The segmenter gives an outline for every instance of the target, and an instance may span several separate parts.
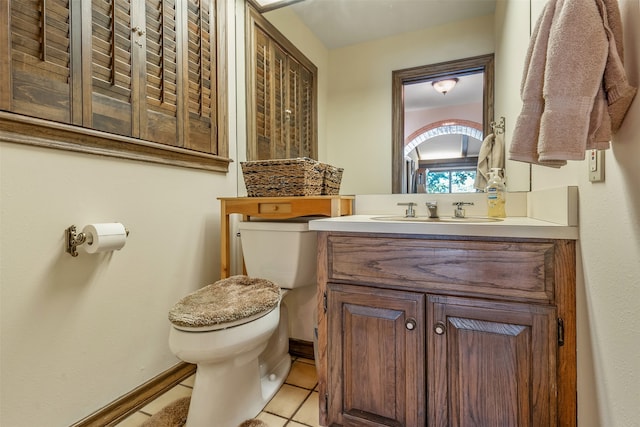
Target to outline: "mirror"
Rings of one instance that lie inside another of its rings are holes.
[[[460,17],[458,13],[487,1],[481,0],[461,0],[443,3],[438,0],[400,1],[305,0],[267,13],[265,17],[318,67],[318,154],[320,160],[344,168],[341,189],[342,194],[387,194],[401,190],[403,157],[394,142],[393,115],[399,109],[393,106],[392,74],[394,70],[404,70],[432,64],[439,64],[494,53],[494,111],[486,116],[496,119],[505,116],[506,128],[504,134],[507,151],[512,128],[522,105],[519,94],[523,66],[529,40],[531,20],[531,0],[494,0],[492,9],[479,15]],[[530,165],[507,160],[505,168],[508,191],[530,191]],[[378,33],[378,38],[360,38],[360,30]],[[378,32],[400,27],[396,20],[405,26],[392,34],[382,34]],[[410,21],[422,20],[423,27],[409,27]],[[403,20],[393,11],[404,10]],[[487,133],[486,124],[482,119],[483,135]],[[452,8],[439,6],[455,2]],[[426,24],[435,19],[441,20],[437,23]],[[455,94],[456,88],[446,96]],[[244,24],[239,17],[239,27]]]
[[[490,134],[490,123],[493,119],[494,91],[494,54],[475,57],[393,71],[392,80],[392,127],[393,137],[392,172],[394,193],[440,192],[472,192],[478,153],[484,135]],[[439,92],[433,83],[451,80],[454,86],[447,91]],[[430,177],[436,177],[437,181],[433,182]]]

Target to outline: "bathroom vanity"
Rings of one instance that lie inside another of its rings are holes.
[[[508,218],[500,223],[426,224],[374,220],[368,216],[358,215],[311,222],[311,228],[318,231],[319,374],[320,424],[324,426],[450,426],[471,425],[498,426],[576,426],[576,342],[575,297],[577,228],[524,218]]]

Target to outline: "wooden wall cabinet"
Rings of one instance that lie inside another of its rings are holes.
[[[217,95],[216,72],[216,17],[213,0],[132,0],[128,1],[106,0],[92,0],[91,16],[82,17],[86,27],[83,32],[91,35],[91,82],[85,89],[91,92],[91,101],[86,108],[83,122],[88,127],[147,140],[209,153],[216,153],[216,103]]]
[[[247,25],[247,107],[248,141],[247,160],[260,160],[304,157],[317,158],[317,67],[258,12],[253,7],[249,7]]]
[[[0,75],[0,109],[23,115],[193,151],[225,157],[228,153],[226,137],[227,104],[226,99],[226,48],[225,1],[210,0],[0,0],[1,11],[8,15],[0,21],[0,55],[5,64]]]
[[[576,426],[575,292],[575,240],[421,236],[328,232],[319,232],[319,360],[320,424],[332,426],[530,426]]]

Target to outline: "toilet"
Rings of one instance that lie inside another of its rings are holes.
[[[244,259],[248,276],[233,276],[202,288],[181,299],[169,312],[170,328],[169,347],[179,359],[197,366],[186,427],[236,427],[244,421],[254,417],[262,410],[284,382],[291,366],[291,358],[288,353],[289,331],[293,325],[302,322],[295,319],[289,320],[289,311],[301,311],[287,305],[315,305],[316,265],[316,232],[308,230],[308,221],[247,221],[239,224]],[[313,334],[313,322],[306,329]],[[302,324],[314,321],[307,318]]]

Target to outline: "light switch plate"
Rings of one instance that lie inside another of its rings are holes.
[[[605,155],[603,150],[589,150],[588,152],[589,160],[588,158],[589,172],[589,182],[602,182],[605,180],[604,167],[604,159]]]

